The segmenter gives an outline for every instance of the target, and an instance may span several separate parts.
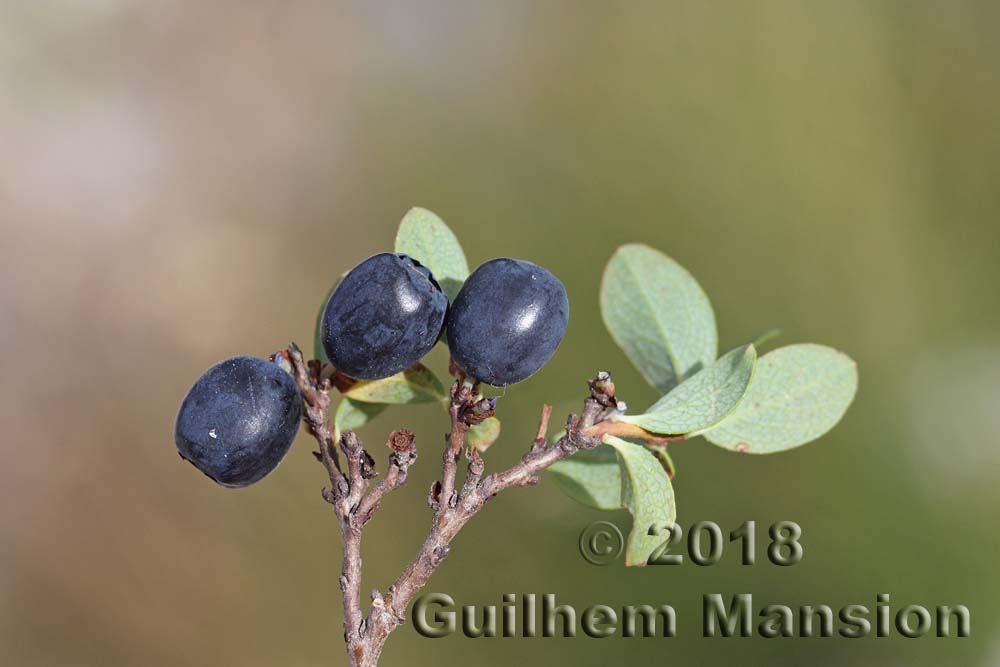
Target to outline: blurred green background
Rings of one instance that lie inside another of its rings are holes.
[[[805,560],[796,567],[740,566],[731,547],[720,566],[634,569],[589,566],[576,552],[579,530],[602,514],[572,503],[551,482],[502,496],[462,533],[428,590],[452,594],[460,604],[498,604],[504,592],[550,592],[575,605],[671,603],[680,615],[677,639],[425,639],[409,623],[391,637],[384,665],[605,664],[1000,664],[1000,584],[997,580],[1000,452],[1000,264],[1000,5],[994,2],[366,2],[0,1],[0,307],[2,451],[0,521],[0,663],[7,665],[343,665],[336,521],[318,494],[324,478],[304,433],[280,470],[243,492],[219,489],[178,459],[171,438],[176,407],[190,385],[207,366],[235,354],[265,355],[293,340],[309,342],[315,309],[336,276],[370,254],[390,248],[398,220],[411,204],[432,208],[457,231],[472,264],[505,254],[537,261],[565,280],[573,309],[569,333],[553,361],[532,380],[508,390],[500,407],[506,431],[487,457],[491,469],[515,462],[532,438],[541,401],[553,402],[560,417],[580,403],[586,378],[599,368],[613,370],[621,395],[637,408],[656,398],[605,333],[596,304],[601,267],[618,244],[637,240],[658,247],[692,270],[715,304],[723,350],[780,326],[783,342],[816,341],[844,349],[861,365],[861,391],[843,423],[821,441],[783,455],[759,458],[733,455],[699,440],[673,445],[680,522],[715,520],[728,532],[744,521],[796,520],[804,529]],[[973,614],[969,639],[705,639],[700,636],[701,594],[753,592],[756,604],[874,604],[876,592],[891,592],[894,605],[965,603]],[[362,432],[376,453],[392,427],[413,427],[423,454],[407,487],[390,499],[366,535],[366,589],[386,586],[421,543],[430,513],[424,503],[446,422],[433,407],[388,412]]]

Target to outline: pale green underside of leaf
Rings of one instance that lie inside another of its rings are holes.
[[[499,438],[501,431],[501,423],[499,419],[495,417],[491,417],[478,424],[470,427],[467,432],[466,437],[466,444],[480,451],[484,451]]]
[[[607,445],[599,445],[592,450],[581,450],[549,467],[548,472],[563,491],[573,499],[587,506],[603,510],[613,510],[622,509],[620,464],[614,449]]]
[[[818,438],[830,430],[843,416],[854,398],[858,383],[857,367],[854,361],[842,352],[818,344],[799,344],[779,348],[761,357],[748,391],[737,409],[717,425],[702,434],[711,442],[727,449],[755,454],[767,454],[794,448]]]
[[[647,380],[662,393],[667,392],[686,378],[707,367],[715,360],[717,352],[717,333],[714,315],[708,298],[694,278],[672,259],[652,248],[639,244],[621,246],[611,258],[604,272],[600,295],[600,303],[603,319],[612,337]]]
[[[757,350],[759,355],[761,349],[768,343],[781,336],[781,330],[776,328],[767,331],[759,335],[752,343]]]
[[[665,446],[654,446],[652,447],[648,447],[649,451],[657,457],[667,472],[670,479],[676,476],[676,467],[672,459]]]
[[[469,274],[468,264],[462,249],[455,235],[445,223],[434,213],[426,209],[415,207],[409,210],[400,223],[395,242],[395,252],[407,254],[428,268],[450,300],[454,300]]]
[[[347,397],[357,401],[372,403],[399,404],[434,402],[443,400],[446,396],[445,390],[441,382],[434,373],[422,364],[418,363],[405,371],[384,379],[358,382],[342,394]]]
[[[346,431],[355,430],[364,426],[387,408],[386,404],[372,403],[366,403],[345,397],[340,402],[334,416],[335,439],[339,440],[340,434]]]
[[[602,441],[616,450],[621,464],[621,499],[632,516],[633,522],[626,544],[626,566],[645,566],[652,553],[665,543],[665,535],[670,535],[663,529],[672,525],[676,518],[675,500],[671,483],[665,470],[655,456],[644,447],[613,436],[605,435]]]
[[[731,350],[712,364],[683,382],[647,410],[645,414],[618,417],[619,421],[636,424],[647,431],[662,434],[685,434],[709,428],[724,419],[740,402],[747,391],[753,376],[757,352],[752,344]]]

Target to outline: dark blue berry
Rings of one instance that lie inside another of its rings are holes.
[[[412,366],[431,350],[440,336],[448,307],[448,299],[428,269],[406,255],[383,253],[369,258],[350,271],[331,295],[324,312],[321,333],[323,345],[328,358],[337,370],[357,379],[378,379],[391,376]]]
[[[452,358],[470,376],[493,386],[504,386],[520,382],[538,371],[552,356],[563,338],[569,317],[569,305],[564,285],[550,272],[528,261],[500,258],[484,263],[468,278],[452,305],[447,322],[447,338]]]
[[[231,358],[212,367],[201,376],[187,394],[180,408],[175,427],[175,443],[181,456],[219,484],[229,487],[244,487],[257,482],[277,467],[289,449],[297,433],[302,411],[302,402],[295,381],[276,364],[262,359],[244,356]]]

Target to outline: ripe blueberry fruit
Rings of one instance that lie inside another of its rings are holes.
[[[428,269],[406,255],[383,253],[369,258],[350,271],[331,295],[324,312],[321,334],[324,349],[330,361],[337,370],[357,379],[378,379],[391,376],[412,366],[431,350],[440,336],[448,307],[448,299]]]
[[[490,385],[504,386],[520,382],[535,373],[551,358],[564,335],[569,315],[569,305],[565,289],[561,281],[548,271],[528,261],[500,258],[484,263],[468,278],[452,305],[447,322],[447,338],[452,358],[469,375]]]
[[[289,449],[296,435],[302,411],[302,401],[294,380],[276,364],[259,358],[242,356],[232,358],[213,366],[200,377],[185,397],[178,414],[175,429],[175,444],[181,456],[219,484],[235,488],[244,487],[257,482],[277,467]]]

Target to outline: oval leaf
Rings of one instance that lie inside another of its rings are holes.
[[[501,431],[501,424],[499,419],[495,417],[491,417],[478,424],[470,427],[466,434],[466,444],[480,451],[484,451],[499,438]]]
[[[800,446],[825,434],[841,419],[855,396],[858,380],[856,364],[850,357],[829,347],[813,344],[798,344],[777,349],[761,357],[752,382],[741,404],[719,424],[703,434],[710,442],[730,450],[759,454],[773,453]]]
[[[738,405],[748,390],[756,362],[756,351],[753,345],[748,345],[730,351],[710,366],[686,380],[652,406],[645,414],[620,417],[616,420],[635,424],[647,431],[660,434],[686,434],[706,429],[719,423]]]
[[[615,510],[624,508],[621,496],[621,473],[617,455],[612,447],[602,444],[591,450],[581,450],[549,467],[548,472],[553,478],[560,489],[573,499],[584,505],[602,510]]]
[[[666,471],[657,458],[644,447],[610,435],[604,435],[603,442],[616,450],[621,466],[621,491],[622,503],[633,517],[633,524],[626,543],[626,566],[644,566],[652,554],[664,545],[670,534],[662,529],[672,526],[676,518],[676,508],[672,486]]]
[[[353,400],[370,403],[400,404],[442,401],[446,396],[444,387],[435,374],[424,365],[418,363],[405,371],[384,379],[358,382],[342,393]]]
[[[387,406],[383,403],[366,403],[345,397],[340,402],[334,416],[335,441],[339,441],[341,432],[359,429],[380,414]]]
[[[605,269],[601,287],[600,302],[603,319],[612,337],[648,381],[664,394],[688,377],[707,367],[715,360],[717,352],[717,335],[715,319],[709,300],[695,279],[682,267],[670,258],[656,250],[642,244],[631,244],[620,247],[614,254]]]
[[[406,254],[420,262],[430,270],[450,300],[454,300],[469,274],[469,268],[462,249],[455,235],[445,223],[434,213],[426,209],[415,207],[409,210],[400,223],[395,242],[395,252]]]

